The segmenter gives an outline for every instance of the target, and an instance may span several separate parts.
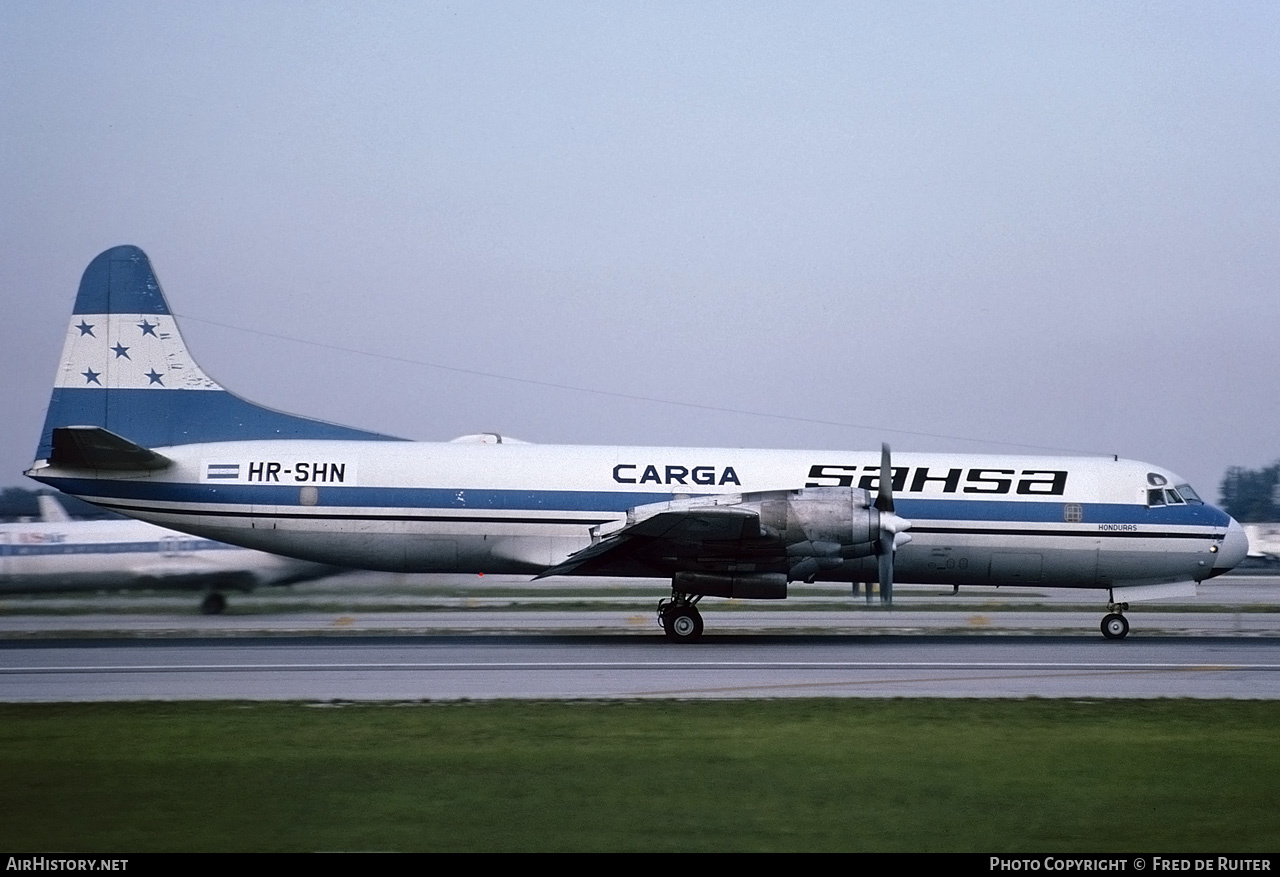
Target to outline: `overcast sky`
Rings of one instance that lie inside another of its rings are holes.
[[[0,486],[25,485],[79,275],[98,251],[127,242],[147,251],[196,359],[227,388],[272,407],[426,441],[490,429],[540,443],[691,445],[914,450],[1111,452],[1173,468],[1211,499],[1228,465],[1265,466],[1280,458],[1280,3],[269,3],[0,3],[0,288],[4,303]]]

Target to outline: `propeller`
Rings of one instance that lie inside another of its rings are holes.
[[[887,606],[892,604],[892,596],[895,554],[897,549],[912,539],[905,531],[911,527],[911,523],[895,514],[892,484],[893,478],[889,444],[883,443],[882,449],[878,492],[874,505],[879,512],[880,529],[877,544],[878,566],[878,580],[881,602]],[[867,602],[872,603],[871,588],[867,587]]]

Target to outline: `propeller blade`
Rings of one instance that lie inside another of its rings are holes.
[[[892,601],[894,554],[893,534],[881,533],[881,552],[879,556],[878,573],[881,604],[891,605]]]
[[[886,606],[892,605],[892,599],[894,564],[898,533],[910,527],[910,523],[895,515],[892,487],[893,476],[890,449],[888,443],[882,443],[879,483],[875,507],[880,513],[880,530],[878,542],[878,580],[881,603]],[[870,594],[868,588],[868,600],[870,603]]]
[[[878,491],[874,506],[878,511],[892,513],[894,509],[892,490],[892,481],[893,477],[890,458],[890,449],[888,443],[882,443],[882,449]]]

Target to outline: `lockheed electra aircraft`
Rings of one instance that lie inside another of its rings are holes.
[[[702,636],[701,598],[783,599],[792,582],[843,581],[890,605],[894,583],[1094,588],[1109,600],[1101,632],[1114,640],[1128,634],[1127,601],[1195,593],[1195,583],[1232,569],[1248,551],[1243,529],[1230,516],[1203,501],[1179,476],[1158,466],[1110,457],[1026,456],[856,452],[534,445],[489,434],[443,443],[419,443],[270,410],[230,394],[201,370],[186,348],[148,259],[139,248],[121,245],[97,256],[83,274],[31,477],[104,508],[198,536],[322,563],[384,571],[654,577],[671,580],[671,595],[658,604],[658,620],[670,639],[690,642]]]
[[[334,567],[237,547],[168,530],[137,520],[73,520],[52,496],[39,495],[41,521],[0,524],[0,594],[42,594],[79,591],[157,589],[205,592],[200,607],[205,614],[219,614],[226,608],[226,591],[248,591],[265,586],[294,584],[342,572]]]

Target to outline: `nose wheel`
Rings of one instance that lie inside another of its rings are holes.
[[[704,625],[700,613],[688,595],[674,594],[671,599],[662,601],[658,608],[658,619],[668,639],[675,642],[695,642],[702,636]]]

